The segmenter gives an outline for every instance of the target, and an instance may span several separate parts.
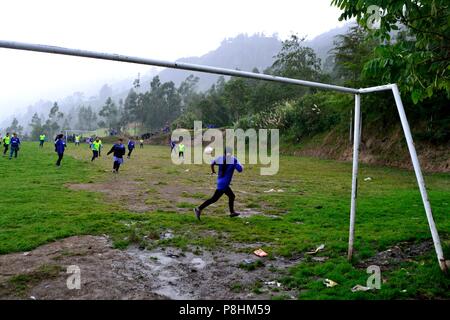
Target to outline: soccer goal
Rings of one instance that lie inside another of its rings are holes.
[[[73,142],[72,139],[75,135],[78,135],[82,137],[83,138],[91,137],[96,135],[96,131],[94,130],[88,131],[90,130],[64,130],[64,132],[65,136],[68,141]],[[80,142],[82,142],[81,140]]]
[[[350,220],[348,250],[348,258],[350,261],[353,255],[358,179],[358,166],[359,150],[361,139],[361,95],[382,91],[391,91],[394,97],[411,158],[421,196],[432,237],[439,265],[443,272],[447,272],[447,266],[444,257],[440,238],[434,220],[421,168],[414,144],[399,90],[397,84],[391,84],[374,87],[358,89],[302,80],[228,69],[184,63],[174,62],[115,54],[97,52],[44,45],[0,40],[0,48],[31,51],[99,59],[154,66],[193,71],[239,77],[284,83],[335,91],[351,94],[355,96],[354,117],[353,162],[351,195],[350,210]]]

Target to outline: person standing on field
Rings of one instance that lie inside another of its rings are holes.
[[[239,162],[232,154],[232,149],[227,147],[224,152],[224,155],[218,157],[212,161],[211,166],[211,174],[215,174],[215,169],[213,168],[217,165],[219,167],[218,171],[217,184],[217,188],[213,196],[198,207],[194,208],[194,212],[198,220],[200,220],[201,213],[205,208],[219,200],[224,193],[228,196],[229,202],[230,217],[235,217],[241,215],[234,211],[234,205],[235,195],[229,186],[232,180],[234,171],[243,172],[243,166]]]
[[[140,148],[141,150],[144,146],[144,140],[141,138],[139,142],[140,142]]]
[[[7,133],[6,134],[2,141],[3,141],[4,147],[3,157],[4,156],[6,156],[7,152],[8,151],[11,139],[10,135],[11,134]]]
[[[93,150],[93,155],[91,159],[91,162],[95,160],[99,155],[100,143],[100,139],[98,137],[92,142],[91,146],[92,152]]]
[[[183,158],[184,159],[185,144],[184,146],[183,142],[181,142],[178,144],[179,158]]]
[[[79,146],[80,144],[80,136],[78,135],[76,135],[74,140],[75,142],[75,146]]]
[[[99,143],[98,156],[101,157],[101,152],[103,145],[101,139],[99,139]]]
[[[131,138],[128,142],[128,146],[127,144],[128,149],[128,153],[127,158],[130,159],[131,155],[131,154],[133,151],[135,147],[135,141]]]
[[[39,147],[43,148],[46,136],[45,134],[41,134],[39,137],[39,141],[40,141]]]
[[[13,136],[10,141],[10,153],[9,160],[11,160],[14,153],[14,157],[17,158],[19,149],[20,149],[20,139],[18,138],[16,133],[14,133]]]
[[[56,164],[57,167],[60,167],[61,163],[64,153],[66,146],[66,144],[63,138],[64,137],[63,134],[59,134],[55,143],[55,151],[58,155],[58,158]]]
[[[108,155],[112,153],[113,153],[113,173],[118,173],[119,171],[120,166],[124,161],[123,156],[125,155],[126,151],[125,147],[123,144],[123,139],[119,138],[116,144],[113,145],[111,149],[107,154]]]

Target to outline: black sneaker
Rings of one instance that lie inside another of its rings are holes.
[[[234,212],[232,213],[230,213],[230,217],[232,218],[235,217],[240,216],[240,213]]]
[[[200,217],[201,213],[199,209],[198,208],[194,208],[194,212],[196,216],[196,217],[200,222]]]

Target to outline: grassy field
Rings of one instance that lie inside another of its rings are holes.
[[[356,224],[355,257],[351,264],[346,260],[351,178],[351,164],[310,158],[281,157],[280,172],[275,176],[260,176],[258,166],[248,164],[242,174],[236,174],[232,187],[236,195],[236,209],[243,213],[243,218],[229,219],[225,199],[205,210],[201,223],[195,220],[192,209],[213,193],[216,178],[208,175],[209,165],[175,165],[170,162],[169,147],[147,146],[143,149],[136,149],[132,158],[125,163],[119,175],[112,175],[112,159],[104,153],[101,158],[91,164],[89,148],[85,145],[79,147],[69,146],[60,169],[55,168],[56,156],[50,143],[42,150],[34,143],[24,143],[17,159],[0,158],[0,186],[2,193],[0,200],[0,254],[30,250],[48,242],[74,235],[108,235],[113,239],[115,247],[123,249],[133,243],[142,247],[175,246],[187,250],[195,246],[210,250],[247,250],[242,244],[256,244],[269,253],[268,259],[275,259],[280,256],[301,256],[323,243],[326,249],[316,255],[329,258],[321,263],[307,257],[280,279],[284,286],[299,291],[298,299],[373,299],[450,298],[450,278],[440,272],[433,249],[428,250],[410,259],[402,259],[382,273],[383,282],[381,290],[353,293],[349,290],[356,284],[365,285],[367,277],[364,261],[400,243],[417,244],[431,237],[413,172],[373,166],[361,165]],[[446,258],[450,258],[450,174],[431,174],[425,176],[435,220],[443,242]],[[156,236],[168,229],[175,235],[172,239],[157,240]],[[322,278],[330,278],[340,285],[327,289],[322,282]],[[272,188],[283,192],[266,192]],[[364,177],[371,177],[372,181],[364,181]],[[285,298],[281,292],[276,298]]]

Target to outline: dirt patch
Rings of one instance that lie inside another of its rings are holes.
[[[124,178],[119,176],[114,176],[110,181],[98,183],[74,184],[65,184],[70,190],[78,190],[97,192],[103,193],[109,202],[117,203],[132,212],[140,213],[159,210],[161,209],[170,210],[177,212],[184,212],[189,211],[204,200],[192,198],[188,195],[205,190],[199,189],[193,190],[192,187],[177,185],[167,185],[167,183],[155,182],[146,183],[145,181],[128,181]]]
[[[161,210],[184,213],[191,212],[193,208],[199,205],[213,194],[215,189],[212,187],[206,188],[193,187],[192,184],[186,185],[178,183],[174,185],[173,181],[162,181],[157,178],[150,179],[138,178],[131,181],[129,176],[115,175],[111,174],[111,178],[104,182],[99,182],[76,184],[66,184],[66,187],[72,190],[81,191],[99,192],[105,195],[108,202],[116,204],[132,212],[140,213]],[[257,202],[266,213],[247,207],[247,203],[241,203],[239,197],[235,203],[237,209],[242,213],[242,217],[249,217],[255,215],[260,215],[272,218],[279,218],[279,216],[268,213],[282,213],[278,208],[270,206],[266,203],[255,199],[251,200],[252,204]],[[245,199],[254,194],[245,191],[237,190],[235,192],[246,194]],[[212,205],[213,208],[223,202]]]
[[[33,297],[37,299],[159,299],[164,298],[151,291],[151,280],[141,278],[139,261],[130,262],[129,257],[125,252],[113,249],[107,238],[96,236],[76,236],[41,246],[28,253],[15,253],[0,256],[0,299],[29,299]],[[66,283],[70,274],[66,274],[67,266],[75,265],[80,268],[81,288],[69,290]],[[42,270],[53,270],[44,274]]]
[[[72,184],[65,185],[70,189],[79,191],[79,190],[96,192],[100,192],[104,194],[108,200],[119,203],[124,204],[127,209],[133,212],[147,212],[153,208],[150,206],[146,205],[147,196],[144,190],[143,182],[122,180],[118,177],[116,177],[110,181],[102,183]],[[121,180],[117,183],[113,180]]]
[[[299,263],[300,259],[290,259],[279,257],[272,259],[255,257],[250,249],[245,253],[219,251],[212,252],[196,249],[191,252],[173,248],[160,248],[152,250],[143,250],[132,248],[124,251],[113,249],[110,242],[106,237],[94,236],[77,236],[44,245],[30,252],[9,254],[0,256],[0,299],[7,299],[181,299],[269,299],[274,295],[282,295],[286,298],[296,298],[298,293],[285,288],[276,281],[289,267]],[[67,266],[77,265],[81,272],[81,289],[68,290],[67,285]]]
[[[399,264],[403,262],[409,262],[414,261],[413,259],[430,251],[433,250],[433,240],[427,240],[419,243],[415,243],[403,242],[398,244],[384,251],[378,253],[374,256],[358,264],[358,267],[365,268],[371,265],[375,265],[379,266],[383,270],[389,270],[393,268]]]

